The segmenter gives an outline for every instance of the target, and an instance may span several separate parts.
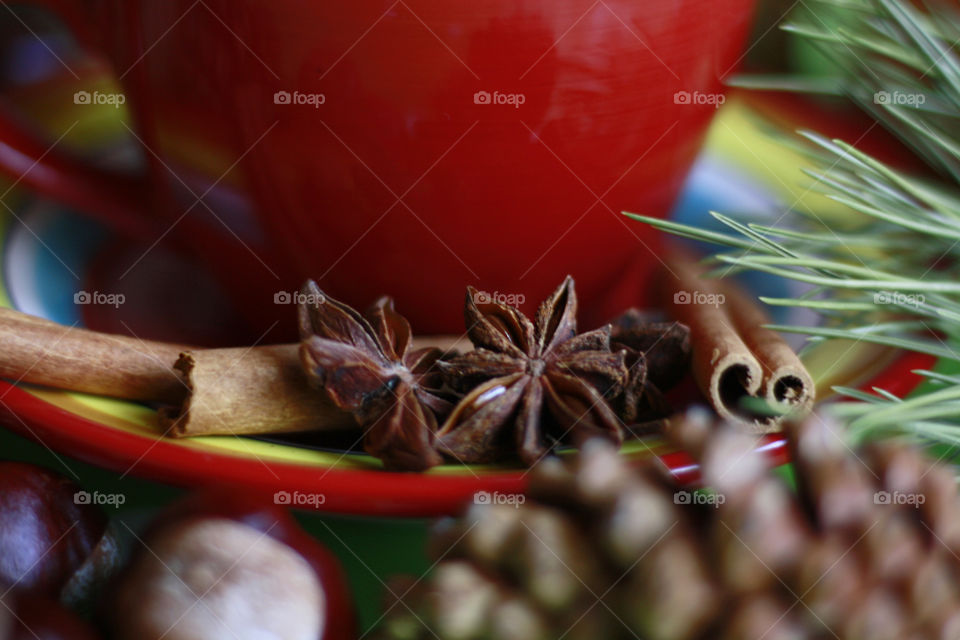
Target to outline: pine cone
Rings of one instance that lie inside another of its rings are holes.
[[[438,564],[425,580],[398,584],[379,637],[408,640],[642,638],[650,640],[824,638],[960,638],[960,507],[954,475],[906,444],[886,442],[851,452],[839,438],[840,428],[817,416],[786,427],[797,487],[793,491],[756,451],[756,440],[694,411],[672,425],[669,436],[698,460],[707,492],[681,488],[656,460],[633,467],[608,444],[594,439],[570,460],[546,459],[532,471],[529,498],[495,496],[470,508],[464,518],[446,523],[433,538],[431,553]]]

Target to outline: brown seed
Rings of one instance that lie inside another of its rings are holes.
[[[691,353],[690,331],[686,325],[678,322],[659,322],[654,316],[635,309],[629,309],[612,322],[613,329],[611,337],[614,349],[624,347],[634,352],[643,354],[646,362],[647,376],[652,384],[663,390],[670,389],[688,373]]]

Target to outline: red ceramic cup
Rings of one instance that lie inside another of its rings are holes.
[[[650,230],[621,217],[622,209],[657,215],[666,213],[696,153],[715,108],[722,77],[737,64],[751,16],[751,0],[555,0],[460,2],[449,0],[359,0],[347,3],[252,0],[47,0],[87,49],[106,56],[119,78],[150,166],[147,176],[121,179],[84,166],[53,151],[24,175],[21,181],[139,235],[148,244],[161,237],[192,250],[230,289],[260,327],[276,320],[291,326],[290,294],[308,277],[333,296],[363,306],[382,293],[391,293],[418,333],[462,331],[461,305],[466,284],[520,303],[529,311],[570,272],[577,280],[583,328],[601,323],[626,306],[643,303],[659,244]],[[7,120],[0,127],[0,168],[19,177],[47,148]]]

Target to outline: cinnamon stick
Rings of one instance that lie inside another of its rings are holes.
[[[246,348],[234,348],[188,351],[180,354],[173,367],[181,374],[188,390],[185,399],[177,407],[161,409],[159,415],[160,423],[166,433],[178,437],[206,435],[229,435],[279,433],[355,428],[357,424],[352,415],[340,410],[321,392],[308,385],[298,357],[298,344]]]
[[[93,394],[143,401],[173,403],[182,401],[186,390],[172,366],[185,346],[142,340],[70,327],[10,309],[0,308],[0,377],[20,381]]]
[[[297,344],[218,349],[200,349],[65,326],[10,309],[0,308],[0,377],[57,388],[163,405],[157,416],[164,432],[177,437],[208,435],[228,435],[278,433],[358,428],[353,416],[335,407],[321,390],[311,388],[301,368]],[[463,337],[418,338],[415,343],[462,349],[467,343]]]
[[[667,275],[659,292],[664,304],[676,319],[690,326],[693,374],[697,384],[721,417],[749,424],[757,433],[776,429],[777,420],[748,414],[739,407],[747,396],[762,397],[772,404],[788,405],[800,409],[808,409],[814,401],[814,383],[799,358],[779,334],[763,327],[770,319],[754,300],[731,281],[714,280],[703,277],[703,270],[688,252],[677,249],[666,259]]]
[[[735,327],[765,372],[762,387],[763,394],[769,402],[808,408],[813,404],[815,389],[814,382],[796,353],[779,334],[764,327],[771,322],[767,313],[734,282],[727,280],[722,283],[722,290],[726,298],[726,307]]]
[[[667,277],[661,292],[664,304],[674,318],[690,327],[692,351],[692,370],[697,384],[721,418],[738,421],[741,417],[738,406],[744,396],[757,394],[762,383],[763,371],[759,363],[734,327],[732,321],[721,305],[722,298],[714,282],[701,278],[699,267],[687,256],[678,252],[667,260]]]
[[[350,415],[335,408],[321,392],[310,388],[300,368],[296,345],[268,346],[238,349],[202,349],[103,333],[63,325],[9,309],[0,309],[0,377],[69,390],[171,406],[159,412],[160,425],[176,436],[226,434],[273,433],[311,429],[326,430],[357,426]]]

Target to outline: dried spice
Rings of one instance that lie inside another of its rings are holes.
[[[671,409],[657,384],[672,384],[686,369],[689,359],[689,339],[684,325],[648,322],[642,313],[632,310],[611,325],[577,335],[577,300],[573,279],[568,277],[538,309],[533,323],[518,308],[486,299],[473,288],[467,288],[465,316],[474,351],[443,359],[439,348],[412,350],[410,326],[387,298],[380,298],[364,316],[345,304],[327,297],[310,281],[302,292],[313,303],[300,305],[301,360],[309,378],[340,409],[350,412],[365,431],[364,448],[392,469],[421,470],[442,462],[444,456],[466,463],[498,462],[517,457],[530,466],[559,444],[577,444],[598,435],[617,445],[625,438],[660,430]]]
[[[661,393],[671,388],[689,371],[691,348],[689,327],[679,322],[664,322],[653,314],[630,308],[612,322],[611,349],[626,351],[626,365],[630,372],[630,379],[619,402],[618,411],[632,434],[639,435],[657,430],[662,419],[673,413],[673,409]]]
[[[464,462],[487,462],[502,459],[514,450],[526,464],[532,464],[547,454],[553,441],[577,444],[597,434],[617,444],[623,440],[623,428],[610,403],[620,395],[629,379],[624,353],[610,351],[610,325],[578,335],[576,324],[577,301],[573,279],[569,276],[537,310],[535,325],[515,307],[487,300],[479,301],[476,289],[467,288],[465,319],[475,350],[439,365],[449,386],[466,394],[438,433],[438,445],[444,453]]]
[[[770,318],[753,296],[728,279],[707,278],[706,267],[695,255],[676,246],[664,258],[664,268],[657,295],[673,317],[686,323],[691,330],[693,376],[703,394],[722,418],[741,422],[744,428],[757,433],[777,430],[781,415],[790,409],[797,414],[809,411],[815,398],[815,384],[798,356],[779,333],[769,328]],[[770,412],[758,412],[751,408],[751,398],[765,403],[776,410]]]
[[[659,315],[632,308],[619,315],[612,323],[611,342],[614,348],[625,348],[628,353],[628,360],[636,354],[642,354],[645,359],[650,382],[663,391],[675,386],[688,372],[691,354],[690,330],[688,326],[678,321],[663,321]]]
[[[364,429],[364,448],[369,454],[381,459],[388,468],[411,470],[425,469],[440,463],[442,459],[433,446],[438,422],[450,412],[452,404],[439,390],[442,383],[441,374],[434,365],[444,353],[437,348],[411,349],[411,328],[406,319],[395,311],[391,298],[381,297],[363,316],[345,304],[326,296],[312,280],[303,288],[305,302],[299,306],[302,364],[313,384],[323,389],[338,407],[351,412]]]

